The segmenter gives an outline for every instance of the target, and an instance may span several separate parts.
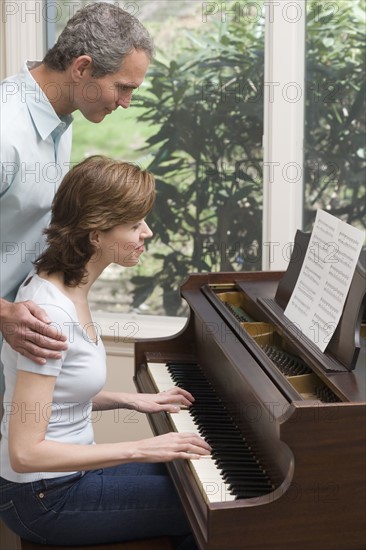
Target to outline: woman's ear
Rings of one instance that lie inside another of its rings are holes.
[[[92,230],[89,234],[89,240],[92,245],[96,248],[99,248],[100,246],[101,239],[100,238],[100,234],[99,230]]]

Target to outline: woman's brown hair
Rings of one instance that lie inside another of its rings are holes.
[[[85,266],[95,252],[95,247],[90,243],[89,235],[92,230],[108,230],[119,224],[133,223],[144,218],[152,208],[155,198],[155,184],[153,175],[133,164],[115,160],[102,156],[92,156],[72,168],[64,178],[53,200],[50,226],[45,230],[48,246],[35,263],[37,273],[44,270],[47,274],[62,272],[64,276],[64,283],[69,286],[78,286],[86,275]]]

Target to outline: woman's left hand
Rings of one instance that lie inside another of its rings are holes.
[[[145,413],[154,413],[164,411],[173,413],[175,412],[179,412],[180,408],[186,408],[191,406],[194,401],[194,397],[187,391],[179,387],[175,387],[169,390],[155,394],[133,394],[133,402],[129,403],[129,407],[137,411]]]

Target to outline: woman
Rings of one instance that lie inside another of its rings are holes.
[[[135,266],[144,250],[144,240],[153,235],[144,219],[152,207],[155,195],[153,175],[133,165],[101,157],[91,157],[75,167],[66,175],[54,199],[51,222],[46,232],[48,246],[35,263],[35,272],[26,279],[19,291],[17,301],[32,300],[44,308],[59,330],[68,336],[68,348],[59,360],[49,360],[41,367],[4,344],[2,355],[6,382],[1,446],[0,515],[10,528],[24,538],[39,543],[54,545],[85,545],[137,539],[166,535],[184,538],[190,533],[177,496],[162,462],[178,459],[197,459],[210,453],[210,446],[202,439],[190,433],[171,433],[134,442],[94,444],[91,416],[92,409],[132,408],[149,413],[162,411],[177,412],[181,406],[190,406],[194,399],[190,393],[177,387],[160,394],[129,394],[103,390],[106,373],[105,350],[94,328],[87,299],[91,285],[108,265],[113,262],[125,267]],[[195,548],[193,540],[183,548]]]

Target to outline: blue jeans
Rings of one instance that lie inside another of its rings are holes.
[[[0,516],[10,529],[25,539],[42,544],[71,546],[109,543],[163,536],[171,536],[179,550],[197,550],[191,532],[173,484],[163,464],[147,464],[131,463],[114,467],[74,474],[66,476],[27,483],[13,483],[0,477]]]

